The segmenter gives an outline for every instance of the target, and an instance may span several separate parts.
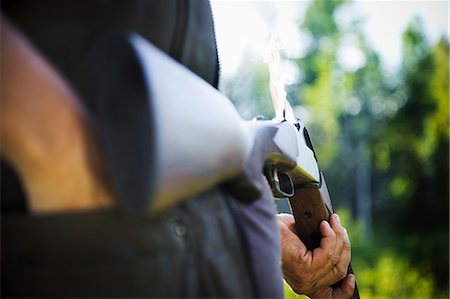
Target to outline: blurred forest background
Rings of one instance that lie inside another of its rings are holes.
[[[296,79],[286,85],[289,100],[294,109],[303,119],[309,129],[321,167],[326,177],[334,205],[349,232],[352,243],[352,263],[362,298],[449,298],[449,40],[445,34],[435,43],[429,43],[420,18],[413,18],[401,37],[402,55],[399,69],[389,73],[382,67],[378,53],[372,48],[357,17],[346,23],[337,20],[341,10],[352,3],[344,0],[328,1],[310,1],[297,25],[303,39],[308,38],[307,48],[302,55],[293,56],[282,51],[285,66],[297,72]],[[222,76],[221,89],[234,103],[244,118],[248,119],[261,114],[269,118],[274,114],[269,93],[267,64],[251,59],[248,52],[232,76]],[[273,16],[270,8],[261,9],[261,13],[270,20]],[[296,296],[287,289],[286,298]]]

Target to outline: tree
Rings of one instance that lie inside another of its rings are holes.
[[[433,47],[429,45],[418,20],[414,20],[403,35],[403,60],[401,72],[402,83],[395,87],[389,99],[398,107],[397,112],[386,119],[384,126],[384,133],[379,135],[373,142],[374,148],[373,154],[376,166],[377,184],[383,187],[377,193],[378,203],[375,213],[376,218],[388,213],[396,216],[390,220],[391,227],[396,227],[410,243],[409,248],[403,248],[416,263],[426,271],[431,271],[436,279],[438,288],[448,290],[448,228],[449,136],[449,108],[448,104],[449,94],[449,47],[448,42],[444,37]]]

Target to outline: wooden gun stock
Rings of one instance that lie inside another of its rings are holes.
[[[327,187],[322,174],[322,183],[320,188],[302,188],[296,189],[294,195],[288,199],[295,221],[295,225],[297,233],[302,241],[310,251],[320,246],[321,235],[319,229],[320,223],[324,220],[328,221],[333,211]],[[356,299],[360,298],[356,283],[355,284],[355,291],[351,298]],[[351,265],[349,265],[347,273],[353,273]],[[341,281],[334,286],[338,286],[343,282]]]

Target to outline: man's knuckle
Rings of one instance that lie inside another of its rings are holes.
[[[348,236],[348,232],[346,228],[344,227],[342,228],[344,235]]]
[[[345,248],[349,250],[350,252],[351,248],[351,244],[349,239],[347,238],[345,238],[344,243],[343,243]]]
[[[305,257],[302,252],[297,252],[295,255],[294,260],[295,260],[298,265],[299,263],[299,265],[302,269],[306,263]]]
[[[285,238],[289,236],[289,233],[288,229],[286,225],[280,225],[279,228],[279,230],[283,241],[283,238]]]
[[[331,249],[329,250],[328,250],[326,255],[327,257],[327,259],[332,260],[333,260],[335,253],[334,255],[334,251],[335,250]]]
[[[336,279],[340,280],[344,279],[347,273],[346,274],[346,270],[342,267],[334,267],[333,269]]]
[[[343,228],[341,226],[337,226],[334,230],[337,235],[343,235]]]

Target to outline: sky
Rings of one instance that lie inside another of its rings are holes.
[[[264,61],[265,57],[274,44],[279,45],[294,57],[298,57],[305,53],[308,42],[309,36],[303,32],[299,32],[296,25],[301,19],[308,4],[308,0],[296,1],[253,1],[211,0],[215,25],[219,56],[223,76],[232,76],[240,62],[245,52],[251,53],[252,59]],[[443,35],[449,36],[449,2],[441,0],[413,1],[357,0],[346,8],[340,11],[334,18],[343,26],[347,26],[352,18],[362,19],[362,27],[369,41],[371,47],[380,54],[383,67],[388,72],[394,72],[400,66],[401,52],[401,35],[409,23],[416,15],[422,19],[425,31],[430,42],[434,43]],[[356,68],[364,62],[356,49],[348,47],[347,51],[355,51],[349,56],[354,57],[354,61],[344,61],[350,70]]]

